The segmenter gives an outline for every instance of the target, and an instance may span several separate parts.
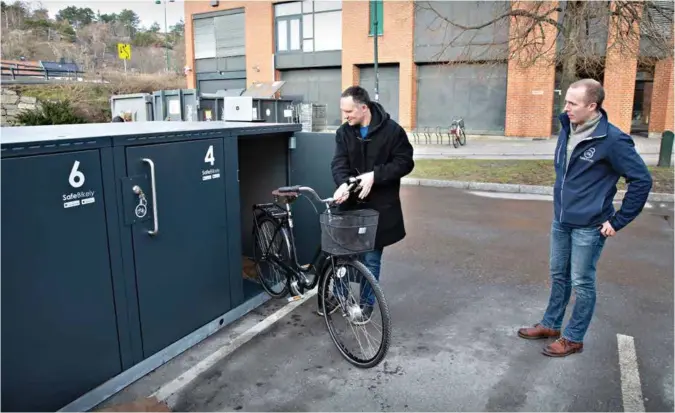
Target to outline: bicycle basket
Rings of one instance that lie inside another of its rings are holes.
[[[327,253],[338,256],[356,254],[370,251],[374,249],[379,215],[377,211],[370,209],[362,209],[364,210],[342,211],[329,213],[324,211],[320,216],[321,232],[321,240],[322,250]]]

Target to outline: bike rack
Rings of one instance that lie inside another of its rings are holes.
[[[460,117],[456,118],[452,118],[452,123],[446,127],[440,126],[421,126],[411,129],[414,144],[420,144],[423,137],[424,141],[424,144],[433,144],[433,138],[435,135],[435,144],[444,145],[445,135],[448,139],[448,145],[452,145],[454,137],[451,132],[453,124],[456,123],[459,127],[464,128],[464,119]]]

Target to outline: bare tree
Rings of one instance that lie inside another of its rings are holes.
[[[78,41],[83,45],[91,59],[92,67],[86,67],[86,69],[94,69],[98,66],[98,62],[102,61],[108,53],[112,54],[114,51],[107,46],[114,40],[111,24],[107,23],[96,22],[83,27],[83,28],[78,31]]]
[[[599,78],[604,68],[605,55],[616,49],[624,56],[637,57],[641,61],[652,61],[673,56],[673,1],[626,1],[614,0],[610,1],[562,1],[558,2],[542,1],[495,2],[493,14],[484,21],[467,21],[466,16],[458,16],[448,12],[448,5],[455,2],[415,1],[417,13],[424,13],[431,22],[426,29],[437,31],[442,39],[441,51],[436,54],[437,60],[448,62],[463,60],[493,60],[506,58],[524,68],[542,64],[554,65],[562,68],[560,86],[563,91],[580,76]],[[448,49],[463,49],[460,53],[455,52],[448,60]],[[483,36],[487,32],[502,32],[504,36]]]

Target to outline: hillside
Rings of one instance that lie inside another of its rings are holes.
[[[53,19],[49,17],[46,9],[30,8],[29,3],[18,1],[11,4],[2,1],[1,20],[1,59],[37,61],[41,60],[56,61],[62,58],[69,62],[75,62],[84,71],[90,75],[99,72],[124,71],[124,62],[117,57],[117,43],[128,43],[132,44],[132,58],[127,63],[127,71],[139,73],[155,73],[167,70],[166,50],[168,49],[169,72],[181,73],[185,63],[184,24],[181,22],[168,28],[166,35],[157,22],[148,28],[139,27],[139,19],[135,12],[126,9],[116,14],[100,14],[91,9],[72,6],[62,9]]]

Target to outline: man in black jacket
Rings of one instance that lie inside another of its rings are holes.
[[[391,245],[403,239],[406,234],[399,194],[401,178],[410,173],[414,168],[413,149],[403,128],[395,122],[379,103],[371,101],[366,90],[358,86],[353,86],[346,89],[341,96],[340,107],[346,122],[337,130],[335,154],[331,166],[334,181],[338,188],[333,196],[343,209],[374,209],[380,213],[374,251],[363,254],[362,261],[373,274],[375,278],[379,280],[381,260],[384,247]],[[369,318],[375,298],[371,290],[368,286],[363,293],[368,305],[364,306],[364,311]],[[361,180],[360,188],[355,197],[349,197],[348,182],[350,177],[356,177]]]

